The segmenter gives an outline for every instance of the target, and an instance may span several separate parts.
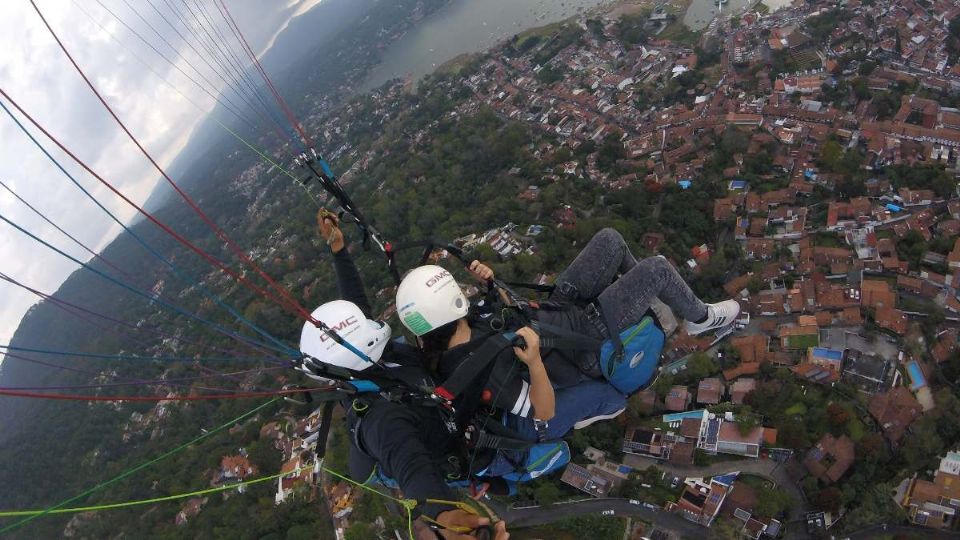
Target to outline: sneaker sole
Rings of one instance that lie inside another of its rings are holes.
[[[573,429],[577,430],[585,428],[599,421],[611,419],[615,418],[624,412],[626,408],[622,408],[622,409],[606,415],[600,415],[585,419],[575,423]]]
[[[690,336],[697,336],[704,333],[712,331],[721,329],[735,324],[736,320],[717,326],[713,326],[698,330],[694,330],[688,327],[686,329],[686,333]]]

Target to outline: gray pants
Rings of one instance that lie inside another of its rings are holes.
[[[638,262],[631,252],[621,234],[613,229],[607,228],[598,232],[556,280],[558,287],[552,297],[559,300],[589,300],[598,299],[605,310],[612,310],[612,315],[621,330],[638,323],[658,298],[679,316],[688,321],[700,321],[707,316],[707,307],[694,293],[673,266],[662,256],[649,257]]]

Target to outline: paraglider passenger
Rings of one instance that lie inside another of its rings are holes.
[[[608,338],[611,331],[597,324],[597,310],[615,324],[617,332],[636,324],[647,314],[652,302],[660,300],[685,320],[687,333],[694,335],[732,324],[741,310],[738,301],[730,300],[708,305],[698,298],[671,264],[664,257],[652,257],[637,261],[621,235],[613,229],[605,229],[598,232],[557,280],[557,286],[549,299],[553,309],[536,309],[536,322],[546,327],[559,327],[571,333],[591,336],[601,340]],[[531,439],[559,439],[571,430],[585,427],[596,421],[615,417],[625,410],[625,394],[603,380],[599,367],[599,349],[569,351],[557,349],[546,350],[538,361],[531,362],[531,352],[539,352],[537,333],[528,327],[517,331],[526,341],[528,350],[506,349],[499,354],[515,355],[525,364],[535,366],[529,377],[515,376],[507,380],[489,379],[487,385],[479,384],[471,389],[481,400],[509,413],[511,424],[522,436]],[[451,274],[440,266],[418,267],[405,277],[398,289],[396,304],[402,323],[418,337],[418,344],[441,379],[456,371],[491,334],[490,326],[471,313],[469,304]],[[480,281],[494,279],[492,268],[474,260],[467,269]],[[554,399],[545,399],[545,391],[535,392],[535,384],[542,387],[545,370],[556,394]]]

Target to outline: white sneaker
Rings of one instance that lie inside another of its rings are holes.
[[[580,421],[575,423],[573,429],[582,429],[587,427],[598,421],[612,419],[618,416],[624,412],[625,408],[619,410],[609,414],[596,416],[584,419]]]
[[[707,319],[701,323],[694,323],[690,321],[686,321],[686,331],[690,336],[698,335],[704,332],[733,324],[736,320],[741,308],[739,302],[733,299],[714,304],[707,304],[708,312]]]

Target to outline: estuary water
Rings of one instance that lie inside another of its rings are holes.
[[[454,0],[418,24],[405,35],[393,43],[385,53],[381,64],[374,68],[361,86],[361,90],[370,90],[393,78],[410,76],[415,81],[431,72],[445,62],[461,54],[486,50],[495,44],[527,29],[552,23],[574,15],[606,2],[603,0]]]

